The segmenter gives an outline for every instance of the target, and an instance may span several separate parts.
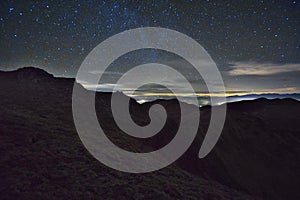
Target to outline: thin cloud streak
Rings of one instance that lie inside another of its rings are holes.
[[[239,76],[248,75],[265,76],[278,74],[290,72],[299,72],[300,70],[300,64],[286,64],[266,63],[246,62],[236,62],[238,63],[234,63],[231,67],[232,69],[228,72],[230,76]]]
[[[194,94],[198,97],[224,97],[224,96],[228,97],[233,96],[240,96],[252,94],[258,94],[256,95],[263,94],[275,94],[273,93],[280,94],[286,94],[298,92],[296,87],[287,87],[285,88],[263,89],[255,91],[243,91],[245,92],[239,91],[229,91],[224,94],[222,93],[196,93]],[[142,96],[149,97],[153,96],[168,97],[173,97],[178,96],[187,97],[195,95],[191,93],[176,93],[178,94],[170,93],[152,93],[148,92],[150,93],[135,93],[129,96],[135,97],[136,96]]]

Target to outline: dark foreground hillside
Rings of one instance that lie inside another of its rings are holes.
[[[158,171],[146,174],[131,174],[119,172],[105,166],[91,156],[83,146],[77,134],[72,117],[72,91],[74,80],[70,79],[56,78],[41,70],[30,68],[26,68],[11,72],[0,72],[0,199],[181,199],[300,199],[300,193],[298,189],[300,182],[300,123],[300,102],[291,99],[273,100],[262,99],[228,104],[227,118],[221,137],[212,152],[205,159],[198,159],[198,154],[210,117],[210,107],[201,108],[201,120],[198,134],[192,146],[177,162],[168,167]],[[137,139],[126,135],[120,131],[114,123],[110,111],[110,93],[97,93],[96,98],[96,109],[101,126],[105,129],[109,138],[121,147],[135,152],[145,152],[160,148],[169,142],[176,132],[180,115],[177,100],[161,100],[140,105],[131,99],[130,109],[133,119],[140,125],[147,124],[149,120],[147,113],[149,107],[155,103],[159,103],[165,107],[169,115],[165,126],[160,133],[150,139]],[[129,98],[121,94],[119,98]]]

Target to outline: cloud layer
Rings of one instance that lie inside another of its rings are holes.
[[[266,63],[246,62],[236,62],[238,63],[234,63],[231,67],[230,65],[231,69],[228,74],[232,76],[253,75],[260,76],[265,76],[283,73],[300,71],[300,64],[284,64]]]

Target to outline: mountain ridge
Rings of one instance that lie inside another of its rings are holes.
[[[50,193],[67,198],[83,197],[88,194],[92,198],[98,195],[106,195],[110,198],[123,198],[135,195],[141,199],[145,194],[147,199],[154,196],[166,199],[176,199],[180,198],[193,199],[229,199],[233,198],[242,199],[299,199],[300,195],[297,187],[300,183],[298,167],[300,151],[299,147],[300,141],[299,134],[300,102],[289,99],[261,99],[231,103],[227,104],[228,111],[224,129],[218,142],[210,154],[203,159],[198,159],[198,153],[210,121],[210,106],[200,107],[200,124],[197,135],[192,145],[177,162],[166,168],[150,174],[142,175],[132,175],[115,171],[103,165],[93,158],[83,146],[76,132],[72,114],[72,92],[75,79],[57,78],[53,77],[46,81],[34,82],[30,77],[22,76],[21,84],[12,77],[0,74],[0,95],[5,98],[0,98],[0,151],[2,156],[0,161],[2,168],[0,172],[0,195],[9,198],[32,198],[45,197]],[[130,99],[130,112],[134,121],[140,125],[147,125],[150,119],[148,115],[149,108],[154,104],[158,103],[165,107],[168,114],[168,118],[164,127],[158,134],[148,139],[137,139],[122,132],[114,122],[110,109],[110,101],[111,93],[105,93],[97,92],[95,105],[99,122],[110,140],[120,147],[132,152],[149,152],[160,148],[168,143],[175,136],[180,120],[178,100],[158,100],[152,103],[139,104],[130,97],[123,96]],[[84,177],[87,172],[92,178]],[[117,189],[123,192],[116,194]],[[85,92],[93,92],[87,90],[82,87]]]
[[[55,76],[52,74],[43,69],[31,66],[27,67],[25,67],[19,68],[15,70],[9,71],[0,71],[0,74],[7,76],[8,75],[18,75],[17,78],[20,79],[24,78],[28,79],[32,79],[36,81],[40,81],[36,79],[47,78],[49,78],[49,80],[53,78],[58,79],[69,79],[73,81],[76,79],[72,78],[60,77]],[[261,94],[256,94],[236,95],[228,96],[227,99],[227,103],[237,102],[242,101],[247,101],[261,98],[270,99],[284,99],[288,98],[300,101],[300,93],[263,93]],[[144,103],[151,102],[155,102],[156,100],[164,100],[162,99],[158,99],[144,102]],[[98,91],[96,92],[103,93],[109,93],[111,92]],[[165,99],[168,100],[178,100],[175,98],[168,98],[170,99]],[[118,91],[124,94],[125,96],[129,96],[120,91]],[[79,84],[83,87],[84,87],[82,84],[77,82]],[[207,105],[203,105],[201,106],[205,106]]]

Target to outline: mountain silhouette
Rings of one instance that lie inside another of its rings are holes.
[[[300,193],[298,188],[300,184],[300,134],[300,102],[293,99],[275,99],[271,100],[263,98],[250,101],[235,102],[227,104],[227,116],[223,132],[217,144],[207,157],[199,160],[198,153],[210,121],[211,106],[204,106],[200,108],[200,124],[197,135],[192,145],[179,160],[167,167],[155,172],[144,174],[128,174],[111,169],[98,161],[87,151],[80,140],[75,128],[72,115],[72,92],[75,79],[55,77],[40,69],[29,67],[10,72],[0,72],[0,150],[1,154],[0,161],[0,199],[54,199],[58,198],[87,199],[103,198],[108,199],[226,199],[300,199]],[[138,104],[135,100],[120,93],[120,98],[130,99],[130,112],[134,121],[141,126],[148,124],[150,120],[148,113],[150,107],[155,104],[159,104],[165,107],[168,117],[165,125],[159,133],[151,138],[141,139],[127,135],[120,130],[113,119],[110,107],[111,93],[97,92],[95,106],[99,122],[109,139],[121,148],[135,152],[149,152],[160,148],[169,143],[175,135],[180,123],[180,112],[178,100],[158,100],[142,104]],[[85,90],[82,86],[82,91],[88,93],[93,92]]]

